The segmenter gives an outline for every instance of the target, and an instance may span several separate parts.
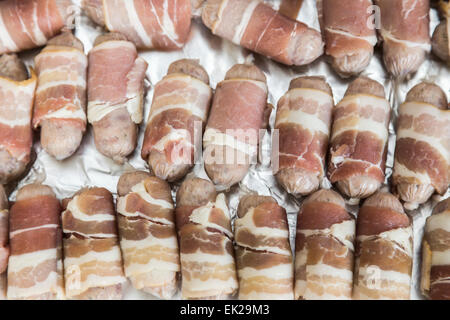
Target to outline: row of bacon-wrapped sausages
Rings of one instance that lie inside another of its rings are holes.
[[[80,41],[68,32],[53,38],[36,58],[36,73],[32,70],[28,80],[25,65],[14,55],[0,56],[0,182],[4,184],[17,179],[29,165],[32,143],[32,128],[41,128],[41,146],[59,161],[71,156],[80,145],[88,121],[92,124],[95,144],[100,153],[122,164],[136,148],[139,124],[143,121],[144,83],[147,62],[139,56],[134,45],[117,32],[99,35],[87,59]],[[257,157],[261,129],[266,129],[272,108],[267,103],[268,89],[264,73],[252,64],[236,64],[228,71],[213,93],[207,73],[196,60],[183,59],[170,64],[167,75],[156,84],[141,154],[157,176],[170,182],[183,178],[192,167],[203,140],[203,157],[206,173],[217,186],[227,189],[242,180]],[[278,103],[272,147],[274,172],[279,183],[290,193],[296,196],[309,194],[318,189],[327,171],[329,180],[345,195],[354,199],[366,198],[378,190],[384,181],[391,108],[381,84],[362,75],[351,82],[342,100],[335,106],[331,88],[323,77],[304,76],[292,80],[288,90]],[[395,191],[406,204],[406,208],[413,209],[428,200],[433,193],[444,194],[449,184],[450,113],[445,92],[436,84],[423,82],[412,88],[398,110],[397,133],[393,179]]]
[[[8,203],[3,193],[0,214],[0,295],[10,299],[120,299],[127,277],[135,288],[160,298],[170,299],[177,293],[180,282],[182,299],[226,299],[235,295],[241,299],[410,299],[413,257],[412,223],[398,199],[389,193],[379,192],[367,199],[359,210],[357,219],[347,211],[342,197],[334,191],[322,189],[314,193],[304,201],[298,215],[295,243],[295,259],[291,247],[286,212],[272,197],[250,194],[241,198],[234,223],[234,232],[225,194],[217,192],[211,181],[195,178],[185,180],[177,192],[175,208],[168,183],[145,172],[136,171],[123,174],[117,184],[118,199],[115,207],[111,193],[103,188],[86,188],[60,203],[49,186],[37,184],[28,185],[20,189],[8,215]],[[421,283],[422,293],[432,299],[450,299],[450,198],[439,203],[427,221],[424,234]]]
[[[148,0],[117,1],[113,0],[83,0],[82,7],[85,13],[97,24],[112,32],[120,32],[139,48],[170,50],[182,48],[187,41],[191,24],[191,11],[201,10],[202,22],[214,34],[286,65],[303,65],[311,63],[324,53],[324,48],[332,66],[341,76],[347,77],[362,72],[370,63],[377,40],[377,29],[383,44],[383,55],[386,68],[394,77],[404,77],[417,71],[431,48],[442,60],[449,62],[448,20],[449,14],[448,2],[441,0],[439,6],[444,19],[430,38],[430,0],[374,0],[354,1],[316,0],[323,37],[319,32],[296,20],[297,14],[303,0],[282,0],[281,13],[260,0],[166,0],[162,1]],[[0,26],[7,27],[0,35],[0,53],[16,52],[43,45],[66,25],[70,26],[75,10],[70,0],[27,0],[23,1],[7,0],[0,3]]]

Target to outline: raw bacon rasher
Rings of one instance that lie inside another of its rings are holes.
[[[150,113],[146,130],[141,154],[143,159],[147,161],[155,174],[159,178],[170,181],[174,181],[184,177],[194,164],[195,142],[201,140],[203,131],[208,115],[212,97],[212,91],[209,85],[209,78],[205,70],[195,60],[183,59],[172,63],[169,67],[168,74],[160,81],[156,85]]]
[[[267,115],[267,100],[268,90],[264,73],[255,66],[250,64],[236,64],[227,73],[224,80],[217,85],[209,117],[203,138],[203,155],[206,172],[214,184],[226,189],[239,182],[244,178],[248,171],[251,163],[256,159],[259,139],[259,130],[263,128]]]
[[[410,300],[411,279],[413,258],[413,232],[409,217],[404,213],[402,205],[396,197],[388,193],[378,192],[365,201],[358,214],[356,232],[356,242],[353,298],[360,300],[389,300],[393,299]]]
[[[417,71],[425,59],[427,54],[431,49],[431,41],[429,31],[430,17],[429,19],[430,4],[430,0],[374,0],[374,4],[378,6],[381,14],[381,27],[379,33],[383,41],[383,57],[385,66],[388,72],[395,77],[403,78]]]
[[[385,98],[384,87],[377,82],[365,77],[359,77],[350,84],[343,99],[335,107],[333,113],[333,122],[330,143],[330,150],[328,166],[328,175],[331,182],[336,184],[340,191],[354,200],[368,197],[379,189],[385,178],[385,164],[387,151],[388,127],[390,116],[390,104]]]
[[[291,19],[276,11],[260,0],[207,0],[202,13],[202,21],[213,33],[234,43],[287,65],[304,65],[310,63],[323,54],[323,43],[319,32],[298,21]]]
[[[423,82],[415,86],[408,92],[405,103],[400,106],[398,111],[396,148],[394,156],[393,182],[396,192],[405,203],[405,208],[410,210],[415,209],[421,204],[427,201],[434,192],[444,195],[450,182],[450,174],[448,170],[450,166],[450,110],[447,109],[448,103],[445,92],[435,84]]]
[[[304,201],[298,215],[297,222],[295,268],[295,299],[318,300],[341,299],[352,299],[354,253],[355,227],[355,218],[345,210],[345,200],[337,193],[331,190],[322,189],[314,193]]]
[[[48,44],[35,58],[36,71],[38,75],[38,84],[34,106],[33,123],[34,128],[41,127],[41,144],[47,153],[60,160],[70,157],[79,147],[86,127],[86,88],[87,60],[82,43],[68,31],[50,40]]]
[[[70,24],[73,19],[72,0],[7,0],[5,1],[0,1],[0,54],[11,52],[17,52],[45,45],[47,41],[61,31],[65,26]]]
[[[278,130],[278,139],[275,134],[272,146],[274,156],[278,157],[278,170],[276,174],[276,178],[286,191],[294,195],[306,195],[318,189],[325,174],[325,160],[330,132],[331,121],[334,104],[331,88],[322,77],[300,77],[291,81],[290,87],[287,93],[279,100],[275,125],[275,129]],[[275,149],[278,144],[278,150]]]
[[[11,254],[9,259],[8,272],[8,284],[7,295],[8,299],[64,299],[62,252],[62,235],[60,218],[61,208],[60,203],[50,187],[38,184],[31,184],[20,189],[15,202],[10,211],[10,226],[9,233]]]
[[[431,216],[427,218],[422,246],[422,266],[421,287],[423,294],[434,300],[450,300],[450,199],[446,199],[436,205]]]
[[[293,260],[289,237],[289,230],[287,221],[286,212],[273,198],[256,195],[247,195],[240,200],[238,211],[238,217],[235,221],[236,259],[239,282],[239,300],[292,300],[294,296],[294,279]]]
[[[0,183],[5,184],[17,178],[23,174],[30,161],[31,150],[33,141],[31,124],[32,110],[37,80],[34,70],[30,69],[30,78],[28,78],[28,73],[24,65],[15,54],[10,55],[6,54],[0,57]]]
[[[233,246],[233,236],[231,226],[231,220],[224,193],[217,194],[213,185],[210,181],[197,178],[184,180],[177,194],[176,223],[180,248],[180,255],[182,278],[182,298],[187,299],[224,299],[234,294],[238,288]]]
[[[125,274],[136,289],[141,290],[163,299],[170,299],[176,292],[178,283],[177,279],[180,271],[179,252],[175,224],[174,207],[170,187],[166,182],[145,172],[140,171],[123,174],[118,183],[117,219]]]
[[[329,57],[332,66],[337,73],[344,77],[352,76],[361,72],[368,66],[373,55],[373,51],[377,41],[375,24],[371,22],[372,8],[373,4],[372,0],[320,0],[317,5],[322,5],[322,28],[325,39],[326,53]]]
[[[90,18],[98,24],[105,27],[112,32],[119,32],[126,36],[128,40],[133,42],[139,48],[170,50],[182,48],[187,40],[190,28],[191,20],[191,5],[190,0],[87,0],[83,0],[83,8]]]
[[[138,55],[135,45],[131,42],[126,40],[123,35],[115,33],[98,36],[94,44],[94,48],[89,52],[88,84],[88,120],[93,126],[95,144],[99,152],[119,163],[123,163],[128,155],[134,151],[137,142],[138,126],[143,120],[143,102],[145,73],[148,65],[146,61]]]
[[[62,224],[64,236],[64,274],[66,297],[72,299],[99,299],[122,299],[122,285],[126,280],[124,275],[116,221],[116,216],[112,194],[104,188],[91,188],[82,190],[71,199],[63,200],[66,208],[62,215]]]

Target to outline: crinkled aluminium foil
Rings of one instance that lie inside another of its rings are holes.
[[[269,89],[269,102],[275,107],[279,99],[287,90],[291,79],[305,75],[324,75],[332,88],[335,104],[341,100],[351,79],[343,80],[332,70],[323,57],[308,66],[300,67],[288,67],[272,61],[213,35],[202,23],[197,16],[193,22],[188,42],[182,50],[170,52],[144,51],[139,53],[149,64],[146,78],[145,120],[150,110],[154,85],[166,75],[168,67],[172,62],[182,58],[198,59],[209,75],[212,89],[223,79],[227,70],[234,64],[252,60],[266,75]],[[36,135],[34,147],[37,158],[30,172],[20,183],[9,199],[14,200],[17,189],[24,185],[34,182],[41,182],[51,186],[60,199],[71,196],[80,189],[87,186],[105,187],[116,195],[116,186],[121,173],[132,170],[148,170],[148,165],[141,159],[140,154],[146,122],[140,126],[138,146],[126,165],[118,165],[98,152],[95,147],[91,127],[88,128],[80,148],[74,156],[64,161],[57,161],[43,151]],[[393,113],[389,129],[390,134],[388,151],[385,190],[389,189],[389,179],[392,172],[395,137],[394,125],[398,107],[404,101],[407,91],[421,81],[431,81],[441,86],[448,95],[450,80],[450,69],[430,54],[428,58],[417,73],[409,81],[397,82],[389,77],[383,67],[380,48],[377,48],[376,53],[369,66],[362,74],[383,84],[392,107]],[[284,190],[277,185],[270,166],[271,130],[265,135],[261,145],[262,155],[259,163],[253,166],[243,181],[226,193],[229,201],[230,213],[235,218],[239,198],[244,194],[251,192],[272,196],[287,210],[291,237],[291,242],[294,247],[295,228],[297,212],[302,201],[286,194]],[[413,280],[411,294],[411,299],[424,299],[420,292],[420,250],[424,224],[436,201],[431,200],[411,213],[414,227],[414,257]],[[104,31],[82,14],[76,16],[75,33],[84,44],[86,54],[92,48],[95,38]],[[320,29],[314,0],[305,0],[298,19],[316,29]],[[131,285],[126,284],[125,299],[152,299],[151,296],[133,289]],[[34,65],[33,58],[40,50],[35,50],[21,55],[28,65]],[[197,164],[189,176],[207,177],[201,164]],[[437,11],[433,9],[431,13],[431,33],[439,22]],[[275,109],[270,117],[270,125],[273,129],[275,120]],[[275,8],[279,7],[280,0],[267,1]],[[347,209],[356,215],[358,207],[349,205]],[[325,179],[322,186],[330,189],[331,184]],[[174,196],[179,184],[175,184],[172,189]],[[79,7],[80,0],[73,1]],[[450,196],[448,191],[445,197]],[[179,294],[174,298],[180,298]]]

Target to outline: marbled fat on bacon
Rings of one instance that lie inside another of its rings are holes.
[[[381,300],[392,299],[409,300],[410,296],[411,279],[413,256],[412,235],[412,226],[409,218],[404,212],[401,204],[397,198],[390,193],[379,192],[366,200],[360,210],[358,215],[356,233],[356,243],[353,298],[361,300],[370,299],[376,299]]]
[[[289,231],[285,209],[281,207],[270,197],[265,197],[254,195],[248,195],[241,199],[238,210],[238,218],[235,222],[236,258],[239,281],[239,300],[292,300],[294,296],[294,276],[292,252],[289,241]]]
[[[423,294],[434,300],[450,300],[450,198],[442,201],[436,205],[431,216],[427,218],[422,246],[422,264],[421,287]]]
[[[388,71],[395,77],[404,77],[412,73],[416,72],[425,59],[427,54],[431,48],[429,29],[430,17],[429,19],[430,4],[430,0],[374,0],[374,2],[379,8],[381,16],[381,24],[380,35],[383,41],[383,55],[384,63]]]
[[[86,88],[87,58],[84,53],[82,43],[69,32],[51,39],[48,44],[35,59],[36,71],[38,75],[38,84],[36,95],[33,119],[33,128],[41,127],[41,143],[46,151],[57,159],[62,160],[72,155],[80,145],[83,134],[86,128]]]
[[[110,31],[119,32],[126,36],[128,40],[134,42],[138,48],[170,50],[182,48],[187,40],[189,33],[191,21],[191,5],[190,0],[130,0],[126,1],[120,0],[83,0],[83,7],[86,13],[97,23],[105,27]]]
[[[203,156],[205,163],[205,169],[208,175],[215,184],[225,188],[228,188],[242,180],[246,175],[251,163],[256,158],[259,135],[259,130],[263,128],[266,113],[268,92],[265,75],[256,66],[248,64],[236,64],[227,73],[224,81],[220,82],[217,86],[212,105],[210,114],[203,138]]]
[[[111,193],[103,188],[83,189],[69,201],[66,209],[62,214],[62,223],[64,235],[64,268],[66,296],[72,299],[120,299],[122,295],[122,283],[126,281],[123,273],[121,252],[119,244],[113,200]]]
[[[11,254],[9,260],[7,275],[8,286],[7,291],[7,299],[64,299],[64,291],[62,257],[62,237],[60,219],[61,208],[60,203],[49,186],[33,184],[24,187],[19,190],[16,201],[10,211],[10,226],[9,233]]]
[[[320,190],[313,194],[304,201],[298,216],[296,240],[295,273],[295,298],[310,300],[351,299],[352,295],[354,255],[355,218],[346,211],[344,199],[336,192],[329,190]]]
[[[325,158],[327,151],[331,122],[332,111],[334,104],[331,89],[324,79],[320,77],[300,77],[291,81],[289,91],[279,100],[275,125],[275,129],[278,129],[278,169],[276,176],[279,183],[290,193],[296,195],[305,195],[317,190],[325,174]],[[273,146],[276,144],[275,136]]]
[[[438,85],[423,82],[417,85],[410,90],[407,96],[406,102],[399,107],[399,115],[397,125],[397,140],[394,160],[393,183],[399,196],[405,203],[405,208],[414,209],[428,200],[435,191],[443,196],[446,191],[450,182],[450,112],[447,108],[448,104],[446,95]]]
[[[31,149],[32,145],[32,130],[31,126],[32,110],[37,80],[35,72],[30,68],[31,77],[27,79],[26,71],[23,71],[24,75],[20,80],[14,80],[8,76],[0,71],[0,183],[5,184],[18,177],[23,173],[30,160]],[[11,64],[21,63],[17,57],[9,57],[15,61],[10,61]],[[1,57],[7,59],[7,54]]]
[[[182,299],[223,299],[232,295],[237,291],[238,287],[233,247],[233,235],[231,229],[231,220],[226,201],[225,195],[221,193],[217,195],[211,181],[194,178],[185,181],[178,192],[177,197],[176,220],[180,250],[180,257],[182,277]],[[198,201],[197,194],[202,194],[202,200]]]
[[[103,154],[122,164],[126,157],[133,152],[136,145],[138,126],[143,120],[143,101],[144,81],[147,63],[143,58],[139,57],[136,48],[132,42],[126,41],[122,35],[115,33],[99,36],[89,54],[88,85],[88,120],[94,127],[94,137],[97,149]]]
[[[328,175],[332,183],[336,183],[339,189],[347,196],[358,199],[367,197],[375,192],[384,180],[385,163],[387,151],[388,127],[390,116],[390,105],[384,96],[384,88],[376,81],[363,77],[359,77],[350,84],[344,97],[334,109],[333,114],[333,123],[330,144],[330,157],[328,165]]]
[[[59,32],[67,24],[71,22],[69,19],[71,14],[70,7],[73,3],[69,0],[8,0],[0,2],[0,54],[11,52],[17,52],[45,45],[48,40]]]
[[[373,55],[373,49],[377,41],[375,27],[370,25],[372,0],[322,0],[323,26],[322,26],[325,39],[326,50],[326,54],[330,57],[332,66],[341,76],[346,77],[360,73],[368,66]]]
[[[291,19],[279,13],[266,4],[259,0],[208,0],[203,8],[202,17],[203,22],[214,34],[224,38],[244,47],[287,65],[304,65],[312,62],[323,53],[323,43],[319,32],[310,28],[302,23]]]
[[[130,192],[125,195],[119,193],[117,205],[119,235],[124,264],[125,275],[129,278],[136,289],[145,291],[160,298],[170,299],[177,290],[177,276],[180,271],[179,252],[175,225],[174,208],[170,187],[165,181],[155,177],[143,177],[131,187]],[[125,175],[131,175],[135,173],[122,175],[119,185],[126,179]]]
[[[197,136],[202,136],[204,126],[207,118],[212,96],[212,91],[209,85],[209,78],[205,70],[194,60],[182,59],[171,64],[168,74],[155,86],[155,90],[141,154],[143,159],[148,162],[157,177],[170,181],[178,180],[183,177],[194,164],[195,141]]]

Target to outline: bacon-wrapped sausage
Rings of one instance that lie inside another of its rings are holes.
[[[37,184],[31,184],[20,189],[15,202],[10,211],[10,220],[9,233],[11,254],[9,260],[7,275],[8,282],[7,295],[8,299],[60,299],[64,298],[62,255],[62,238],[60,218],[61,208],[60,203],[49,186]]]
[[[287,65],[304,65],[310,63],[323,54],[323,44],[320,33],[302,23],[291,19],[279,13],[266,4],[259,0],[207,0],[202,13],[202,21],[214,34],[224,38],[255,52]]]
[[[254,299],[258,300],[262,299],[273,300],[277,299],[284,300],[292,300],[294,296],[294,281],[293,260],[289,237],[289,230],[287,221],[286,212],[273,198],[255,195],[247,195],[240,200],[238,211],[238,217],[235,221],[236,259],[239,281],[239,299],[243,300]]]
[[[279,169],[276,174],[276,178],[286,191],[296,196],[301,195],[306,195],[318,189],[325,174],[325,158],[327,151],[331,120],[334,103],[331,88],[322,77],[300,77],[291,81],[289,91],[279,100],[275,128],[279,130],[278,157]]]
[[[6,297],[6,271],[8,263],[9,253],[9,208],[8,199],[6,195],[5,191],[2,185],[0,185],[0,300],[4,300]]]
[[[152,105],[145,134],[143,146],[141,155],[149,164],[156,176],[165,180],[174,181],[184,177],[194,164],[195,140],[195,134],[201,134],[207,118],[212,96],[212,91],[209,85],[209,76],[196,60],[181,59],[173,63],[169,66],[168,74],[161,81],[156,84]]]
[[[122,283],[126,281],[123,271],[121,254],[117,230],[113,199],[111,193],[103,188],[82,189],[71,199],[65,199],[66,210],[62,213],[62,223],[64,235],[64,273],[66,294],[67,298],[76,299],[120,299],[122,295]]]
[[[318,4],[322,3],[322,28],[325,39],[326,53],[329,56],[332,67],[338,74],[344,77],[352,76],[361,72],[368,66],[373,55],[373,49],[377,42],[375,27],[370,25],[371,6],[373,5],[372,0],[321,0]]]
[[[224,81],[220,82],[217,86],[203,139],[205,168],[206,172],[213,182],[221,187],[228,188],[242,180],[248,172],[251,162],[256,158],[259,135],[259,130],[263,128],[267,112],[267,97],[268,91],[266,83],[266,78],[263,72],[253,65],[236,64],[227,73]]]
[[[404,212],[401,204],[396,197],[388,193],[378,192],[366,200],[360,210],[358,215],[356,233],[356,244],[353,297],[355,299],[399,299],[403,300],[410,299],[410,291],[413,253],[412,242],[412,226],[409,218]]]
[[[414,209],[428,200],[435,191],[441,194],[445,193],[450,182],[450,175],[448,169],[450,165],[450,112],[447,108],[448,104],[446,95],[438,85],[423,82],[417,85],[410,90],[406,98],[406,102],[399,107],[399,114],[397,126],[397,137],[393,175],[393,183],[400,198],[405,202],[405,209]]]
[[[448,1],[441,0],[439,3],[443,19],[439,25],[435,28],[432,38],[432,52],[442,60],[450,64],[450,44],[449,40],[450,28],[450,5]]]
[[[0,183],[5,184],[17,178],[24,173],[27,165],[30,161],[30,157],[32,145],[32,130],[31,126],[32,110],[37,78],[32,68],[30,70],[31,77],[28,79],[28,73],[24,64],[15,54],[5,54],[0,57]]]
[[[344,199],[337,192],[322,189],[316,192],[307,198],[303,203],[298,216],[296,240],[295,275],[295,298],[308,300],[325,299],[351,299],[352,295],[354,256],[355,218],[346,211]]]
[[[421,289],[423,294],[434,300],[450,300],[450,197],[437,204],[431,216],[427,218],[422,246],[422,262]]]
[[[38,77],[38,85],[34,107],[33,128],[41,127],[41,144],[46,151],[58,160],[62,160],[71,156],[79,147],[86,128],[86,84],[87,60],[82,43],[69,32],[65,32],[49,41],[47,45],[35,59],[36,70]]]
[[[82,7],[89,17],[96,23],[105,27],[110,31],[119,32],[126,36],[128,40],[134,42],[138,48],[156,49],[169,50],[182,48],[187,40],[190,28],[191,20],[191,5],[189,0],[129,0],[125,1],[111,0],[83,0]]]
[[[173,296],[177,289],[177,278],[180,268],[178,245],[175,225],[174,208],[170,187],[166,182],[145,172],[139,172],[124,173],[119,180],[117,188],[119,196],[117,203],[117,213],[120,242],[124,263],[125,275],[129,278],[136,289],[142,290],[160,298],[169,299]]]
[[[238,288],[233,247],[233,236],[231,226],[231,221],[224,193],[217,194],[213,185],[210,181],[197,178],[193,178],[184,181],[177,193],[176,224],[178,232],[182,278],[182,298],[187,299],[222,299],[232,296]]]
[[[374,3],[380,8],[381,18],[381,24],[380,35],[383,41],[383,58],[386,69],[395,77],[404,77],[412,73],[416,72],[425,59],[427,54],[431,48],[429,30],[429,25],[430,21],[429,16],[430,7],[429,0],[374,0]]]
[[[387,152],[388,128],[390,116],[390,104],[385,98],[385,94],[383,86],[377,82],[365,77],[359,77],[350,84],[341,102],[334,108],[331,140],[330,157],[328,165],[328,175],[331,182],[336,184],[340,191],[349,197],[359,199],[368,197],[380,187],[385,177],[385,163]]]
[[[133,42],[126,41],[125,37],[117,33],[111,33],[97,37],[93,48],[89,54],[88,85],[88,121],[93,125],[95,144],[99,152],[119,163],[123,163],[126,157],[134,151],[137,141],[138,125],[143,121],[143,109],[144,81],[147,63],[143,58],[139,57]]]
[[[71,0],[7,0],[5,1],[0,1],[0,54],[11,52],[17,52],[45,45],[47,41],[58,33],[67,24],[71,22],[69,18],[72,13],[70,9],[72,2]]]

